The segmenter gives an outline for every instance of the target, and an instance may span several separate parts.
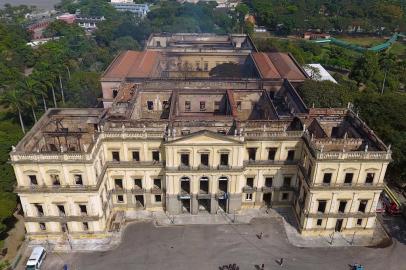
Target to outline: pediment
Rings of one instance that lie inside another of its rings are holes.
[[[168,145],[187,145],[191,144],[204,145],[231,145],[242,144],[242,142],[238,140],[238,137],[235,139],[219,134],[209,131],[198,131],[200,132],[193,133],[183,137],[166,143]]]

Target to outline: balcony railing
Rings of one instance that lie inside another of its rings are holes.
[[[221,190],[219,191],[215,194],[215,198],[218,199],[226,199],[227,197],[227,192]]]
[[[336,212],[334,213],[307,213],[306,216],[310,218],[365,218],[377,216],[375,212],[364,213],[360,212],[348,212],[344,213]]]
[[[265,193],[270,193],[275,189],[272,187],[265,186],[261,188],[262,192]]]
[[[93,192],[98,191],[98,186],[94,185],[72,185],[58,186],[33,185],[29,186],[16,186],[15,188],[15,192],[20,193],[30,193],[35,192],[42,193],[40,192],[53,193],[59,193],[70,192],[74,193],[79,192],[77,193],[88,192]]]
[[[152,188],[150,189],[152,190],[150,190],[152,194],[160,194],[164,191],[162,189],[156,186]]]
[[[207,192],[203,191],[199,191],[199,193],[197,195],[197,199],[211,199],[211,194]]]
[[[146,189],[144,188],[133,188],[132,190],[131,188],[131,193],[134,194],[142,194],[146,192]]]
[[[94,221],[98,221],[101,217],[93,215],[81,215],[79,216],[48,216],[36,217],[28,216],[24,217],[25,222],[67,222],[74,221],[81,222]]]
[[[251,193],[256,191],[257,189],[256,187],[248,186],[244,186],[242,189],[243,192],[247,193]]]
[[[260,166],[277,165],[297,165],[299,161],[295,160],[247,160],[245,161],[244,162],[244,166]]]

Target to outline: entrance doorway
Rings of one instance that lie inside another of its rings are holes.
[[[199,199],[198,202],[198,208],[199,212],[210,212],[210,199]]]
[[[269,208],[271,207],[272,197],[272,193],[267,193],[263,194],[263,202],[266,207]]]
[[[343,219],[337,219],[335,229],[336,232],[341,232],[343,223]]]
[[[182,206],[182,213],[190,213],[190,199],[183,199],[181,200]]]
[[[227,199],[225,198],[221,199],[218,199],[219,208],[225,212],[227,212]]]

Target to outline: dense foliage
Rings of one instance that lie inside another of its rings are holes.
[[[404,31],[406,27],[405,10],[406,6],[403,0],[360,0],[356,1],[348,0],[333,1],[317,0],[247,0],[248,4],[258,19],[259,24],[266,26],[277,31],[281,34],[288,34],[295,30],[305,31],[308,29],[319,29],[323,31],[353,31],[361,28],[364,32],[377,33],[389,33],[396,30]]]

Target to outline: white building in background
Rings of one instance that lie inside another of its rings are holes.
[[[217,4],[217,8],[235,8],[240,2],[240,0],[178,0],[178,2],[183,3],[187,2],[190,3],[195,3],[195,4],[199,2],[211,2],[215,1]]]
[[[141,4],[134,3],[133,0],[111,0],[111,5],[117,10],[121,12],[125,12],[128,11],[137,15],[140,17],[145,17],[150,10],[149,11],[149,6],[147,3]]]
[[[331,75],[321,64],[316,63],[314,64],[308,64],[304,66],[303,67],[303,68],[309,77],[314,80],[319,81],[330,81],[337,84],[337,82]]]

